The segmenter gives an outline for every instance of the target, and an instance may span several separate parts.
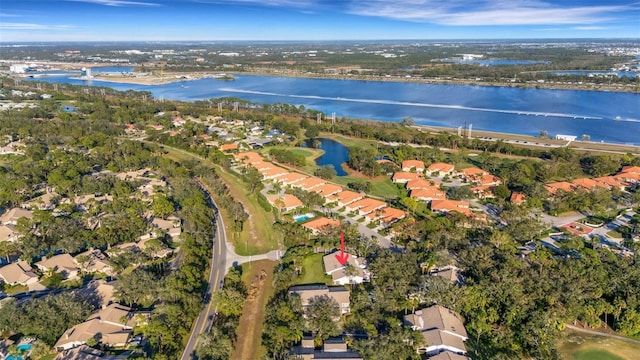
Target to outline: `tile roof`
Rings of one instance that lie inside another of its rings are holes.
[[[334,195],[330,198],[327,200],[332,201],[337,201],[341,203],[342,204],[348,204],[361,199],[366,195],[363,194],[347,190],[338,193]]]
[[[297,173],[289,173],[278,178],[278,182],[280,182],[284,184],[285,185],[289,185],[297,183],[303,180],[308,178],[308,176]]]
[[[427,201],[436,200],[446,200],[446,194],[443,190],[432,188],[427,189],[421,189],[411,190],[409,197],[414,198],[421,200]]]
[[[524,193],[518,192],[512,192],[510,199],[510,203],[511,202],[515,204],[521,204],[526,200],[526,196]]]
[[[404,172],[395,172],[392,177],[392,181],[395,182],[401,181],[405,182],[407,181],[421,178],[422,174],[406,172],[402,171]]]
[[[281,196],[268,196],[268,200],[271,204],[273,206],[279,209],[287,209],[299,207],[303,206],[303,204],[296,196],[289,194],[285,194]]]
[[[233,143],[231,144],[226,144],[220,145],[220,150],[223,151],[237,150],[238,148],[238,144]]]
[[[340,222],[337,220],[331,219],[324,217],[320,217],[313,219],[301,225],[304,227],[316,231],[320,231],[326,228],[331,227],[336,227],[340,225]]]
[[[568,182],[555,182],[553,183],[549,183],[544,185],[545,188],[550,194],[555,195],[561,190],[566,192],[570,192],[575,190],[576,187],[572,184]]]
[[[332,184],[324,184],[313,189],[312,191],[318,193],[324,197],[326,197],[325,198],[334,194],[336,194],[342,191],[342,187]]]
[[[432,163],[427,169],[427,171],[432,172],[449,173],[453,171],[455,167],[453,165],[445,163]]]
[[[309,177],[309,178],[303,180],[295,183],[291,186],[302,188],[304,190],[309,191],[317,187],[326,183],[326,181],[318,178],[313,177]]]
[[[418,171],[425,168],[425,165],[423,161],[417,160],[406,160],[402,161],[402,169],[406,171],[410,170],[412,168],[416,168]]]
[[[466,215],[470,215],[471,213],[469,209],[469,203],[464,201],[448,200],[431,200],[431,210],[434,211],[444,211],[442,212],[456,211],[460,212]]]

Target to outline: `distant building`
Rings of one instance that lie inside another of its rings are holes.
[[[557,134],[555,137],[556,140],[573,141],[575,141],[577,138],[577,136],[569,135]]]

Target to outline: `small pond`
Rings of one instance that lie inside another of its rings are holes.
[[[349,156],[348,148],[340,143],[330,139],[320,138],[316,139],[309,139],[301,146],[303,147],[312,148],[312,141],[317,140],[322,144],[318,147],[326,152],[320,157],[316,159],[316,163],[318,166],[333,165],[336,171],[337,176],[346,176],[347,174],[342,168],[342,163],[348,162]]]

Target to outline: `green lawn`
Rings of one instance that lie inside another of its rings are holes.
[[[377,180],[365,179],[357,177],[347,176],[342,176],[340,177],[335,177],[332,181],[346,187],[348,183],[356,181],[366,181],[370,182],[372,186],[372,190],[368,194],[379,197],[389,199],[395,199],[399,197],[400,191],[397,185],[392,182],[390,178],[386,177],[382,180]]]
[[[612,231],[607,232],[607,235],[612,238],[620,239],[623,238],[622,234],[619,232],[615,230],[610,230]]]
[[[637,359],[637,355],[640,351],[640,345],[632,342],[620,340],[598,335],[587,334],[571,330],[567,330],[558,343],[558,351],[561,359],[568,360],[614,360]]]
[[[296,280],[296,284],[312,284],[317,283],[324,284],[328,284],[329,277],[325,275],[322,261],[322,257],[326,254],[322,253],[318,253],[306,257],[303,261],[303,275]]]

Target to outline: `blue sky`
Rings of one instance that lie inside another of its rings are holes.
[[[472,39],[547,38],[640,38],[640,2],[617,0],[0,0],[0,42],[53,41],[90,41],[257,40],[366,40],[389,39]]]

